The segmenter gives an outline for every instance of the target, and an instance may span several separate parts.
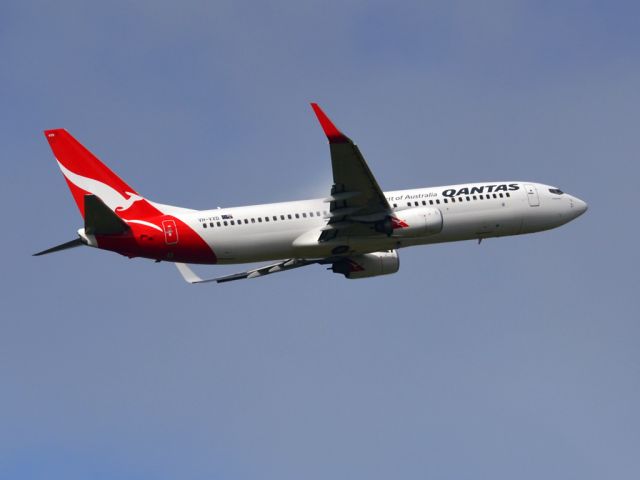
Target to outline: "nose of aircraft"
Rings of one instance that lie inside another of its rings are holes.
[[[573,211],[575,215],[574,219],[581,215],[587,211],[588,207],[587,203],[580,199],[576,197],[572,197],[571,201],[572,211]]]

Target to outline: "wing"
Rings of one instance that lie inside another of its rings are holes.
[[[185,263],[176,263],[177,268],[187,283],[191,284],[213,282],[221,283],[235,280],[255,278],[270,274],[293,269],[317,263],[328,263],[323,259],[315,260],[293,259],[287,259],[274,264],[268,265],[243,272],[217,278],[203,279],[196,274]]]
[[[320,241],[326,241],[344,234],[363,236],[380,234],[380,230],[375,228],[376,224],[383,221],[392,215],[392,210],[376,180],[369,168],[358,147],[336,127],[316,103],[311,105],[329,141],[334,182],[331,192],[331,196],[326,200],[330,202],[330,217],[327,225],[320,236]]]

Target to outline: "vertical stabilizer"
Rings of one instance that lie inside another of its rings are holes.
[[[77,205],[83,217],[85,217],[85,195],[93,195],[98,198],[119,217],[126,219],[146,217],[161,214],[158,210],[142,197],[64,129],[45,130],[45,135]]]

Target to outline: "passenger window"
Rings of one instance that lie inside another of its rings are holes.
[[[317,217],[320,217],[321,215],[319,211],[317,211],[316,214]]]
[[[214,223],[212,222],[211,221],[209,225],[212,229],[214,227]]]
[[[304,213],[301,215],[305,218],[308,216],[306,215],[308,214]]]
[[[407,202],[407,206],[410,207],[411,207],[411,202]]]
[[[451,200],[452,203],[455,203],[456,201],[455,197],[452,197]]]
[[[503,198],[503,193],[499,193],[499,197],[502,198]]]
[[[434,204],[433,200],[429,200],[429,204],[432,205]]]
[[[255,223],[255,218],[251,218],[251,223]]]
[[[280,215],[281,220],[285,220],[285,216],[284,215]]]
[[[217,226],[220,227],[221,225],[222,224],[218,221],[217,223],[216,221]]]
[[[440,200],[438,199],[436,199],[436,203],[439,204],[440,204]]]
[[[235,221],[233,220],[231,220],[230,223],[231,225],[235,225]]]
[[[477,196],[473,195],[473,197],[472,197],[474,201],[477,200]]]
[[[244,223],[247,224],[249,223],[248,219],[244,219]]]
[[[397,204],[395,202],[393,205],[393,208],[397,208]]]
[[[290,214],[288,214],[287,217],[288,219],[292,219],[292,215]]]
[[[446,198],[444,199],[443,199],[445,204],[448,203],[448,199]]]
[[[265,218],[265,222],[269,222],[269,218],[267,215]]]
[[[277,216],[274,216],[272,217],[273,221],[277,221]]]
[[[508,192],[507,191],[505,195],[507,195],[505,196],[509,198],[510,197],[510,193]]]
[[[313,212],[310,212],[309,215],[311,217],[315,216],[314,215]]]
[[[470,201],[470,197],[468,195],[466,198],[466,201]]]
[[[224,226],[228,226],[228,222],[226,221],[223,222]]]
[[[426,205],[426,201],[423,200],[422,203],[423,207],[424,206]]]
[[[484,196],[483,195],[479,195],[479,199],[482,200],[484,199]]]
[[[202,224],[203,228],[207,228],[207,224],[205,223]]]
[[[497,198],[497,194],[494,193],[493,196],[494,200],[495,199]]]
[[[258,217],[258,222],[261,223],[262,223],[262,217]]]

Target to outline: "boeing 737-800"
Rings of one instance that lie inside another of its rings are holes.
[[[312,107],[329,141],[334,181],[325,198],[200,211],[156,203],[140,195],[62,128],[44,132],[84,220],[84,228],[79,229],[77,239],[35,254],[40,255],[83,245],[114,251],[130,258],[137,257],[174,262],[187,282],[228,281],[262,276],[312,264],[328,265],[333,272],[355,279],[395,273],[399,268],[398,249],[411,246],[533,233],[558,227],[578,217],[588,209],[585,202],[552,186],[532,182],[512,181],[486,182],[383,192],[357,146],[335,126],[316,103]],[[219,278],[201,279],[186,264],[231,264],[263,261],[276,261],[268,265]]]

